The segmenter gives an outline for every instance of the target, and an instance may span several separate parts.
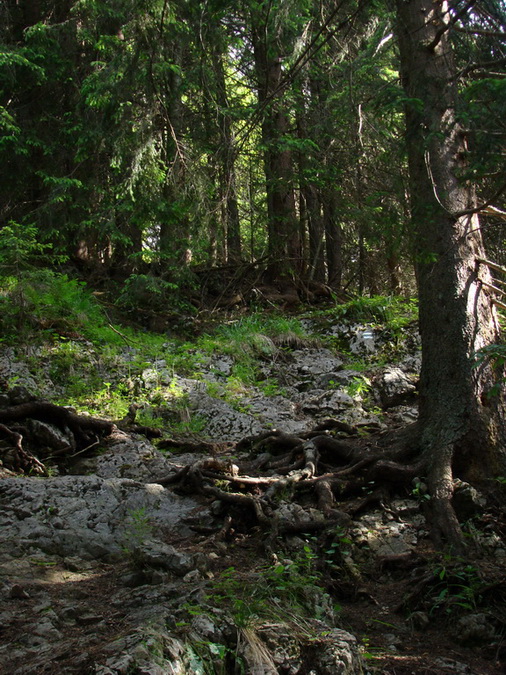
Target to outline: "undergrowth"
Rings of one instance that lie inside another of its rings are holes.
[[[248,574],[248,578],[234,567],[227,568],[210,585],[207,599],[215,606],[227,611],[238,628],[247,628],[266,621],[280,621],[291,615],[294,622],[304,618],[328,618],[341,608],[333,606],[330,597],[324,590],[321,576],[316,569],[316,556],[308,545],[293,559],[280,561],[274,565],[266,564],[262,566],[253,574]],[[203,611],[201,606],[188,603],[185,608],[190,615],[200,615]]]
[[[26,265],[13,277],[11,268],[3,264],[0,250],[0,324],[4,343],[25,351],[24,357],[32,376],[44,397],[48,396],[48,381],[55,385],[50,397],[58,403],[74,405],[79,411],[116,420],[124,418],[133,403],[140,404],[137,421],[146,426],[169,428],[175,433],[199,433],[204,422],[191,414],[188,401],[179,389],[178,378],[185,377],[206,382],[207,394],[226,401],[240,412],[248,412],[243,399],[255,388],[267,396],[285,395],[285,389],[265,367],[283,357],[283,352],[295,348],[317,345],[316,339],[308,333],[301,320],[272,313],[253,313],[210,329],[192,342],[136,329],[112,324],[106,308],[84,283],[48,269],[35,269]],[[414,318],[415,302],[396,298],[359,298],[323,311],[315,310],[313,314],[335,321],[340,318],[386,322],[390,330],[399,331]],[[358,376],[350,386],[350,396],[366,396],[369,385],[367,378]],[[217,354],[228,359],[225,366],[212,366]],[[212,382],[204,374],[214,372],[215,378]],[[368,370],[369,362],[362,367],[355,369]]]
[[[404,298],[396,296],[374,296],[372,297],[360,297],[331,308],[326,311],[337,319],[346,319],[354,321],[382,324],[386,328],[392,331],[398,330],[413,322],[417,317],[417,300],[410,298]]]

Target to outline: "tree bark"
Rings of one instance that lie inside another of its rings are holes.
[[[221,167],[220,176],[220,198],[223,205],[222,213],[226,243],[226,261],[237,262],[241,260],[242,254],[239,211],[236,184],[235,158],[236,152],[234,147],[235,143],[231,117],[228,111],[229,107],[225,74],[224,57],[220,45],[220,51],[213,53],[212,58],[216,90],[216,99],[219,107],[217,111],[220,143],[219,154]]]
[[[329,185],[324,190],[322,196],[322,204],[325,235],[325,253],[327,269],[327,283],[334,290],[339,291],[342,285],[343,267],[343,258],[342,254],[343,240],[343,233],[340,218],[341,211],[337,192],[333,186]]]
[[[324,283],[326,279],[325,268],[325,237],[320,196],[320,190],[315,183],[314,176],[314,169],[319,159],[303,145],[301,150],[298,154],[298,163],[301,204],[300,210],[301,232],[304,233],[307,229],[308,250],[304,257],[307,261],[308,278],[317,282]],[[314,111],[314,104],[312,100],[314,87],[310,87],[308,82],[307,89],[311,90],[311,97],[305,92],[298,92],[298,105],[297,122],[298,134],[301,141],[309,139],[317,146],[318,140],[314,131],[317,127]],[[308,104],[304,103],[306,98],[310,99]]]
[[[293,181],[293,160],[292,153],[286,142],[289,131],[289,117],[283,100],[281,83],[282,77],[282,66],[281,49],[277,35],[267,35],[261,18],[255,10],[252,14],[252,38],[255,66],[258,83],[258,102],[263,110],[262,133],[268,216],[268,248],[272,263],[267,273],[272,281],[284,276],[300,264],[301,248]]]
[[[465,134],[455,117],[458,96],[452,50],[445,24],[449,19],[447,3],[439,0],[397,0],[397,26],[400,54],[402,82],[406,93],[406,135],[410,180],[412,226],[414,231],[422,347],[422,363],[420,387],[420,413],[421,447],[426,456],[436,538],[458,548],[463,541],[451,505],[453,471],[465,478],[480,480],[490,478],[505,467],[505,456],[503,444],[504,410],[502,397],[488,397],[496,376],[489,363],[476,369],[473,356],[477,349],[498,340],[499,329],[491,299],[481,280],[489,282],[489,271],[476,261],[484,255],[478,215],[459,215],[477,206],[473,185],[459,179],[465,166],[467,150]]]

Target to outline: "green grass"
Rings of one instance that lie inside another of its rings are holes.
[[[321,316],[330,317],[337,320],[345,319],[349,321],[355,322],[379,324],[386,329],[397,332],[417,319],[418,311],[417,300],[412,298],[404,298],[396,296],[375,296],[371,297],[360,297],[345,303],[337,305],[320,313]]]

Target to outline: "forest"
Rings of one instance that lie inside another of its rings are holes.
[[[374,563],[393,566],[403,584],[420,559],[445,566],[416,578],[415,590],[397,606],[417,616],[443,576],[453,579],[444,592],[468,612],[488,607],[488,634],[470,674],[499,673],[505,657],[506,615],[493,607],[493,593],[506,600],[502,558],[471,564],[481,548],[455,499],[463,481],[488,499],[480,524],[495,522],[498,541],[505,537],[506,434],[504,317],[506,309],[506,5],[504,0],[317,0],[2,0],[0,6],[0,470],[7,512],[16,477],[70,478],[82,455],[96,459],[123,434],[140,434],[154,444],[152,482],[166,492],[197,495],[222,520],[198,526],[208,539],[188,544],[197,560],[212,546],[251,546],[241,563],[248,570],[264,536],[262,556],[277,558],[276,539],[304,532],[301,559],[272,567],[286,577],[279,594],[297,595],[304,583],[356,599],[370,570],[359,572],[347,561],[350,523],[373,504],[398,515],[390,500],[406,494],[417,498],[430,536],[430,556],[423,547]],[[220,582],[223,597],[234,606],[238,642],[249,646],[233,658],[229,638],[206,638],[206,657],[187,641],[180,672],[217,673],[338,672],[335,665],[309,670],[312,646],[303,648],[298,670],[279,665],[236,618],[241,582],[229,573]],[[295,406],[284,430],[283,414],[259,427],[243,419],[245,433],[208,435],[193,398],[204,380],[206,394],[232,406],[230,414],[251,414],[256,404],[251,388]],[[123,513],[135,545],[128,548],[129,584],[136,573],[158,567],[151,501]],[[71,661],[62,672],[47,663],[23,670],[21,652],[12,672],[140,673],[144,670]],[[392,664],[387,658],[369,672],[353,661],[345,673],[444,673],[441,665]],[[284,523],[280,502],[307,507],[311,498],[328,522]],[[418,365],[396,376],[403,395],[385,393],[387,370],[407,363],[408,342]],[[325,418],[300,397],[305,387],[332,397]],[[433,596],[429,619],[441,609],[451,621],[455,606]],[[254,583],[272,590],[276,573],[262,568]],[[471,587],[471,575],[482,593],[463,600],[456,588]],[[413,419],[403,416],[390,411],[400,403],[414,406]],[[143,467],[139,474],[117,474],[149,485]],[[175,663],[177,654],[164,644],[163,659]],[[222,667],[208,665],[223,646]],[[49,549],[64,558],[70,551],[53,543]],[[51,441],[42,432],[36,424],[49,424]],[[340,415],[347,399],[356,412]],[[293,372],[276,371],[288,359]],[[113,480],[94,468],[98,480]],[[53,429],[68,435],[56,442]]]

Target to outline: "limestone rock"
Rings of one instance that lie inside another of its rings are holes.
[[[64,450],[68,449],[69,454],[75,450],[75,440],[72,432],[68,429],[62,430],[56,425],[29,418],[25,424],[29,431],[32,442],[36,442],[38,445],[47,447],[56,450]]]
[[[472,644],[481,644],[491,642],[496,637],[494,628],[489,621],[488,617],[482,613],[473,613],[458,619],[455,629],[455,636],[458,642],[465,645]]]
[[[149,539],[152,531],[171,531],[187,535],[192,533],[182,521],[198,505],[193,499],[176,495],[157,484],[144,484],[128,479],[104,479],[97,476],[63,476],[42,480],[35,478],[14,479],[6,478],[0,482],[0,529],[6,533],[9,545],[1,550],[1,556],[11,557],[32,549],[40,549],[49,553],[67,556],[77,556],[87,559],[123,555],[124,548],[137,538]]]
[[[404,372],[399,368],[390,368],[383,372],[378,381],[378,390],[382,406],[386,409],[392,407],[405,404],[412,400],[416,390],[415,386]]]
[[[486,504],[485,500],[474,487],[462,481],[455,481],[452,504],[458,518],[462,522],[468,520],[472,517],[482,512]]]
[[[135,547],[133,552],[137,561],[142,565],[151,566],[164,569],[171,572],[177,576],[183,576],[192,570],[195,564],[192,556],[179,552],[172,546],[159,541],[150,540],[141,543]]]

